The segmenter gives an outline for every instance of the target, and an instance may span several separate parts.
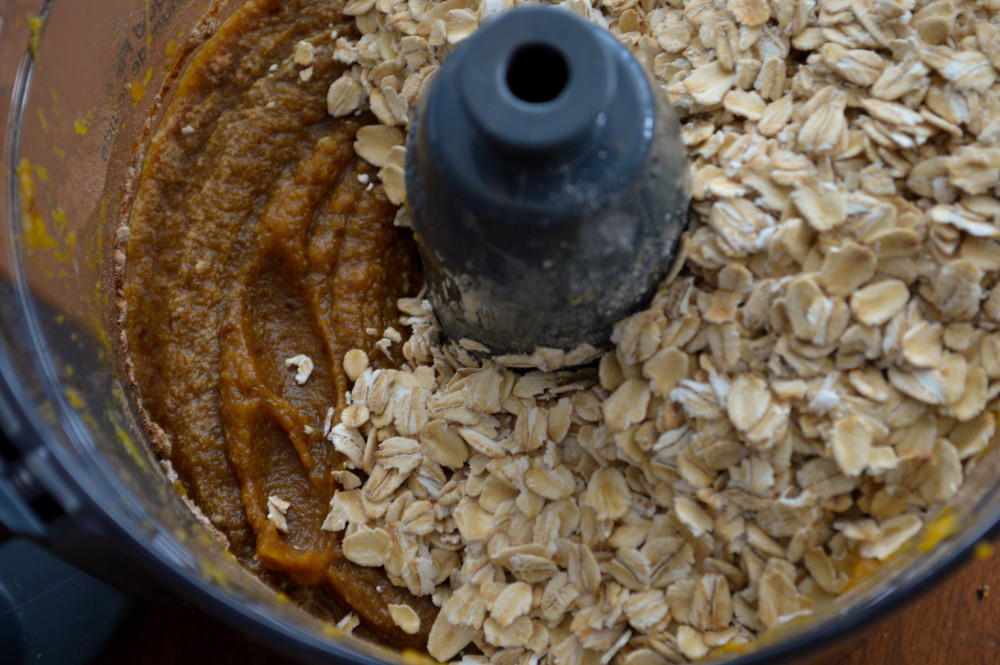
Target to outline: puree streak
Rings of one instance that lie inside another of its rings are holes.
[[[229,541],[232,551],[243,564],[322,616],[342,617],[347,606],[358,614],[366,628],[398,646],[423,646],[436,611],[431,603],[390,585],[381,569],[361,568],[343,559],[338,535],[320,529],[336,486],[330,472],[343,468],[344,458],[322,437],[327,408],[343,409],[349,382],[341,366],[343,353],[352,348],[366,349],[375,367],[397,365],[402,359],[383,356],[366,330],[398,325],[395,301],[420,287],[418,264],[412,237],[393,226],[395,209],[379,187],[370,188],[357,179],[362,173],[376,180],[372,167],[354,156],[352,145],[357,129],[374,118],[331,119],[326,110],[324,93],[344,68],[333,60],[329,30],[334,24],[347,33],[339,3],[251,0],[219,29],[186,72],[150,146],[132,216],[126,285],[127,330],[137,389],[152,433],[162,432],[160,451],[177,472],[186,493]],[[394,625],[386,608],[392,603],[407,603],[421,615],[421,632],[411,637]],[[302,38],[317,44],[312,79],[303,82],[289,56]],[[280,533],[266,514],[269,495],[290,502],[287,533]],[[284,359],[307,354],[316,365],[306,384],[299,386]]]

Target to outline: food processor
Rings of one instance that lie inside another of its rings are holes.
[[[184,64],[240,2],[189,3],[178,0],[108,0],[101,2],[6,0],[0,6],[0,152],[2,156],[0,202],[4,224],[0,236],[0,427],[5,435],[0,450],[0,535],[6,544],[32,542],[97,578],[145,598],[183,598],[285,655],[305,663],[397,663],[414,658],[348,635],[297,607],[242,568],[193,517],[148,446],[119,370],[112,265],[126,259],[113,245],[129,210],[131,185],[148,138]],[[834,641],[925,587],[956,562],[1000,521],[1000,452],[993,448],[979,459],[958,494],[915,541],[836,600],[805,619],[788,623],[741,651],[734,650],[712,662],[777,663]],[[82,606],[111,613],[104,626],[113,626],[130,601],[96,581]],[[0,577],[26,572],[18,561],[42,559],[35,549],[0,557]],[[23,626],[0,638],[0,647],[19,655],[31,630]],[[77,578],[65,568],[51,575]],[[10,605],[27,610],[16,598]]]

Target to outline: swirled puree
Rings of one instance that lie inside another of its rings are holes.
[[[530,355],[479,359],[476,340],[444,340],[419,292],[420,274],[402,200],[405,133],[418,98],[440,62],[484,20],[516,3],[466,0],[353,0],[349,2],[250,0],[209,39],[178,86],[145,159],[127,247],[127,336],[138,399],[160,453],[183,495],[245,566],[324,618],[395,646],[425,648],[433,658],[516,663],[656,665],[734,648],[840,594],[856,577],[905,546],[953,494],[994,436],[1000,369],[1000,204],[997,199],[1000,170],[1000,4],[954,0],[675,0],[567,0],[560,5],[602,25],[635,51],[681,116],[693,185],[692,225],[680,261],[648,307],[617,325],[610,350],[595,358],[547,348]]]

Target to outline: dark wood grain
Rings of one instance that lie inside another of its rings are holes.
[[[993,553],[987,557],[970,559],[922,595],[863,630],[862,635],[833,645],[822,656],[804,654],[796,665],[995,665],[1000,662],[1000,555]],[[195,665],[292,665],[288,658],[259,646],[194,608],[187,608],[177,612],[152,611],[119,640],[111,665],[173,665],[180,663]],[[1000,551],[1000,537],[992,544]]]
[[[994,665],[1000,662],[1000,556],[995,552],[986,557],[970,559],[923,594],[870,627],[860,640],[845,650],[821,657],[803,658],[800,665]],[[1000,538],[992,542],[995,549],[1000,550]]]

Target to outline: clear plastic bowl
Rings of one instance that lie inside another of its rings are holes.
[[[285,601],[233,561],[190,515],[161,471],[130,406],[118,368],[111,273],[114,231],[129,205],[125,184],[143,151],[162,89],[178,71],[172,65],[190,55],[239,3],[222,1],[211,5],[177,0],[105,0],[101,2],[5,0],[0,6],[0,115],[3,119],[0,202],[4,223],[0,237],[0,424],[15,447],[4,452],[56,501],[1,507],[7,527],[62,543],[61,550],[107,577],[121,578],[131,561],[163,584],[256,639],[306,662],[401,662],[402,654],[347,636]],[[1000,450],[984,455],[948,509],[954,526],[946,540],[928,532],[833,603],[766,636],[744,652],[729,654],[715,662],[772,663],[826,646],[911,596],[961,559],[1000,520]]]

